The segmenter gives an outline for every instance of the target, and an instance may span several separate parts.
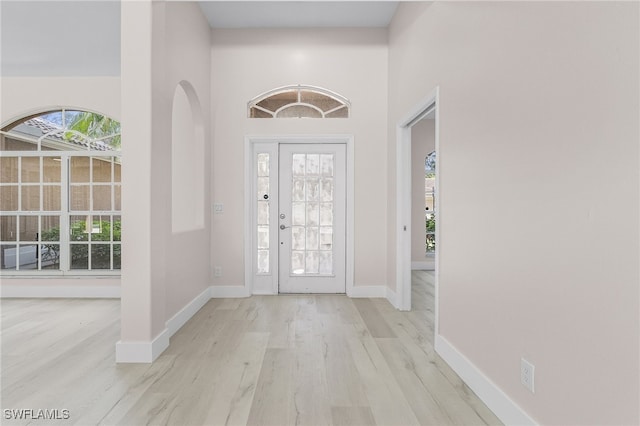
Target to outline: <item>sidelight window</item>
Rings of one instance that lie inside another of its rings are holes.
[[[270,153],[257,153],[257,216],[257,270],[258,274],[270,274],[270,240],[269,236],[270,214],[270,201],[269,196],[270,192],[269,188],[270,182]]]

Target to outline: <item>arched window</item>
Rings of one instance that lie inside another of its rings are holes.
[[[103,115],[89,111],[61,109],[28,116],[14,121],[0,130],[0,275],[41,273],[53,275],[97,273],[101,274],[116,273],[120,269],[121,249],[121,199],[120,122]]]
[[[350,102],[344,97],[338,94],[322,88],[311,86],[296,85],[275,89],[258,96],[248,102],[248,118],[348,118],[350,111]]]
[[[2,129],[2,143],[0,151],[29,150],[48,150],[71,151],[86,150],[109,151],[119,151],[121,145],[120,122],[103,115],[87,111],[61,109],[29,116],[13,122]]]

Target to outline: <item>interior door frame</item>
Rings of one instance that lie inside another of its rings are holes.
[[[257,244],[254,229],[255,218],[253,206],[255,185],[254,172],[254,156],[256,144],[271,144],[277,147],[281,144],[346,144],[346,210],[345,281],[346,295],[351,296],[353,292],[354,276],[354,171],[354,135],[324,135],[249,135],[245,136],[244,192],[245,196],[244,213],[244,235],[245,241],[244,260],[245,276],[244,280],[245,294],[265,294],[274,295],[278,294],[278,270],[271,270],[272,279],[270,289],[254,289],[254,280],[256,276],[253,255]],[[271,249],[271,255],[276,256],[273,264],[278,265],[278,248]]]
[[[437,207],[438,217],[442,217],[443,210],[440,198],[440,172],[439,103],[439,86],[413,107],[398,123],[396,127],[396,192],[397,196],[396,215],[396,289],[397,299],[395,305],[397,309],[405,311],[411,310],[411,235],[412,189],[411,168],[412,162],[411,147],[412,139],[411,130],[414,124],[435,110],[435,132],[436,172],[435,203]],[[435,280],[434,333],[438,335],[439,311],[439,283],[441,234],[440,227],[441,220],[437,219],[435,235],[436,242],[435,255]]]

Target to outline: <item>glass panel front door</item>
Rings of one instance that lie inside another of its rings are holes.
[[[333,173],[335,162],[335,154],[314,154],[294,153],[292,157],[291,210],[292,223],[291,228],[291,275],[333,275],[333,200],[334,188]]]
[[[280,166],[279,187],[279,293],[345,293],[345,269],[346,155],[345,144],[281,144],[280,149],[279,162]]]

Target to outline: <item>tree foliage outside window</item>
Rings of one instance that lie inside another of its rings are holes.
[[[67,124],[67,128],[71,132],[66,132],[64,137],[68,140],[73,136],[73,131],[78,132],[92,139],[102,140],[113,149],[119,150],[121,147],[120,123],[106,116],[86,111],[80,112],[79,110],[76,114],[71,115],[71,121]]]
[[[426,214],[426,238],[425,242],[426,246],[426,252],[431,253],[435,251],[435,233],[436,219],[434,213]]]

